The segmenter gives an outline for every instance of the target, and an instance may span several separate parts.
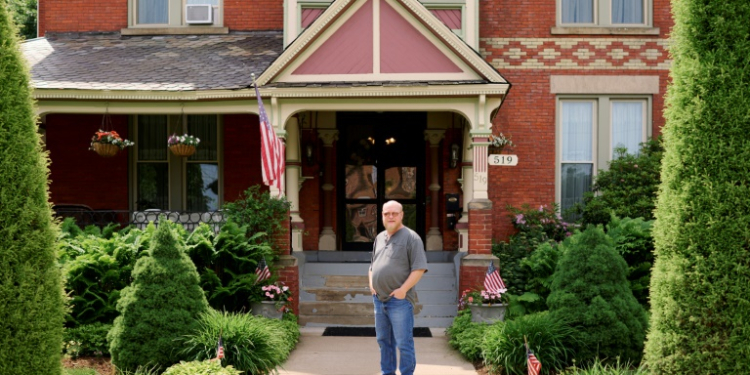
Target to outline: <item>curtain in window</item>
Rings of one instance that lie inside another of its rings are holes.
[[[593,164],[588,163],[584,164],[578,164],[567,163],[562,164],[561,177],[561,213],[572,207],[577,203],[582,202],[583,194],[586,192],[591,191],[593,170]]]
[[[592,152],[593,122],[593,102],[562,102],[562,161],[593,161]]]
[[[137,5],[137,24],[166,24],[169,22],[168,15],[168,0],[138,0]]]
[[[192,5],[199,4],[197,5],[204,4],[209,4],[214,6],[218,6],[219,4],[219,0],[187,0],[186,4],[188,5]]]
[[[136,146],[138,149],[138,161],[151,161],[162,160],[166,161],[167,157],[167,117],[162,115],[149,115],[147,116],[138,116],[138,139]]]
[[[643,0],[612,0],[612,23],[617,24],[640,24],[644,23],[643,14]]]
[[[637,155],[639,151],[639,143],[643,142],[643,102],[636,102],[612,101],[612,155],[615,156],[614,149],[618,147],[623,147],[627,148],[629,154]]]
[[[594,0],[561,0],[562,10],[562,23],[593,23],[593,18]]]
[[[201,141],[196,149],[196,153],[189,157],[189,160],[194,161],[200,160],[203,161],[214,161],[218,160],[218,128],[216,115],[189,115],[187,119],[188,121],[188,134],[198,137]]]

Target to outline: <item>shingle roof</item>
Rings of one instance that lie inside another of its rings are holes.
[[[283,37],[280,31],[222,35],[181,36],[122,36],[118,34],[102,35],[59,35],[31,40],[22,44],[22,51],[31,67],[32,82],[35,89],[134,90],[165,91],[188,91],[247,88],[252,85],[251,72],[260,75],[283,51]]]

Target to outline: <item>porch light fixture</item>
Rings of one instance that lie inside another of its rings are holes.
[[[307,143],[305,147],[305,157],[306,161],[309,166],[313,166],[315,164],[314,155],[314,148],[312,143]]]
[[[459,145],[455,143],[453,143],[450,148],[450,152],[449,167],[452,168],[456,168],[458,163],[459,157]]]

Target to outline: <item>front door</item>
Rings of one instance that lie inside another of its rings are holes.
[[[382,207],[385,202],[395,200],[402,204],[404,209],[404,225],[416,231],[424,240],[425,201],[424,178],[426,113],[396,112],[385,113],[367,112],[338,112],[337,121],[340,134],[337,159],[338,191],[339,248],[345,250],[371,251],[375,236],[384,229],[381,217]]]

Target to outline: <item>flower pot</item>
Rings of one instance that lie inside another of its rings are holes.
[[[169,147],[173,154],[183,157],[188,157],[194,154],[196,150],[195,146],[181,144],[177,144]]]
[[[505,304],[484,304],[480,305],[469,305],[470,310],[472,314],[472,322],[476,322],[487,323],[491,324],[499,320],[503,322],[507,305]]]
[[[504,146],[488,146],[488,154],[501,154],[504,148]]]
[[[279,308],[276,307],[276,302],[272,301],[262,301],[258,302],[251,302],[251,311],[253,315],[259,316],[263,316],[267,318],[276,319],[282,319],[283,313],[283,309],[284,305],[283,303],[279,305]]]
[[[92,147],[96,153],[103,157],[110,157],[114,156],[118,153],[120,149],[117,145],[106,143],[93,142]]]

